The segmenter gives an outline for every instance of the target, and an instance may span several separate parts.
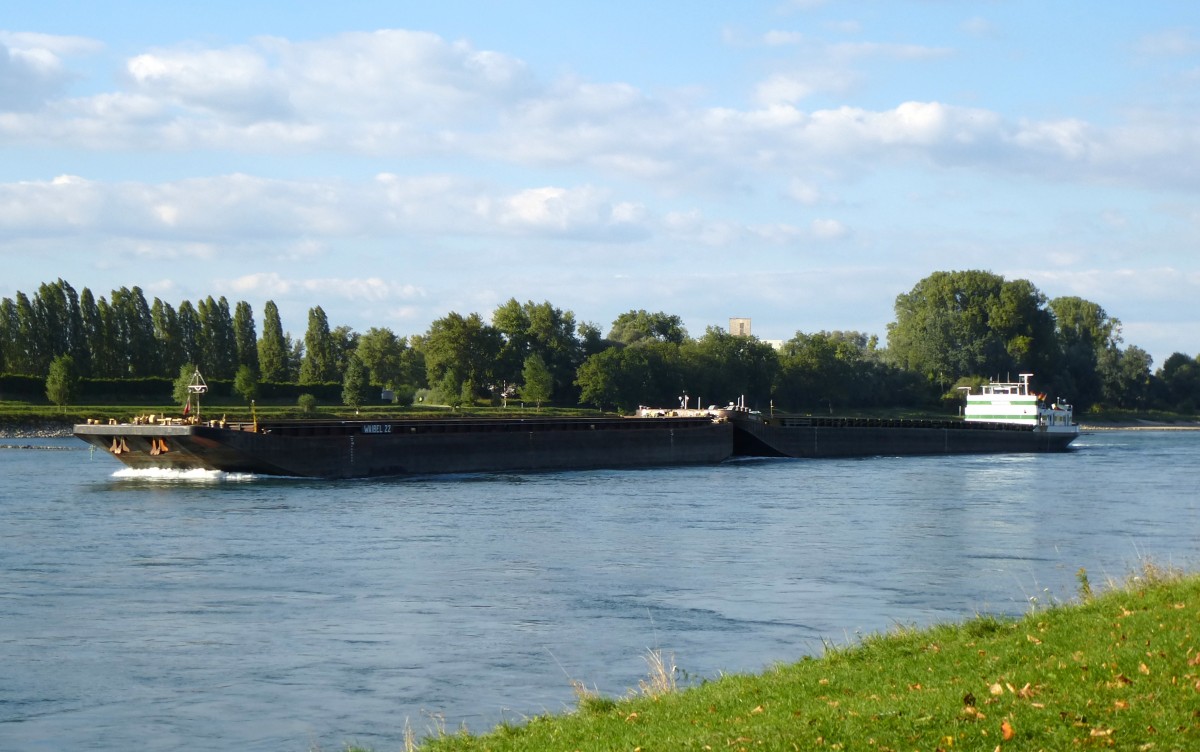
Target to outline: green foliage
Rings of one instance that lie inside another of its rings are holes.
[[[70,355],[64,354],[56,357],[50,364],[45,386],[47,398],[55,404],[61,407],[74,403],[79,394],[80,386],[80,378],[76,368],[74,358]]]
[[[898,296],[895,305],[896,321],[888,326],[888,340],[891,357],[902,367],[925,374],[930,380],[944,387],[963,376],[980,374],[993,375],[1023,371],[1036,372],[1054,361],[1055,347],[1053,317],[1045,308],[1045,297],[1027,280],[1006,281],[998,275],[983,271],[937,272],[922,280],[909,292]]]
[[[236,350],[236,361],[239,367],[245,366],[250,368],[256,375],[259,371],[259,365],[256,330],[251,306],[246,301],[240,301],[235,305],[233,320],[233,331]]]
[[[901,405],[917,406],[930,403],[933,395],[926,381],[913,372],[904,370],[885,362],[874,337],[857,332],[836,332],[798,333],[785,344],[779,354],[780,370],[775,389],[776,405],[785,410],[810,412]]]
[[[259,380],[254,368],[248,364],[239,365],[234,381],[234,390],[239,395],[247,402],[251,402],[257,398],[259,391]]]
[[[103,393],[105,399],[154,397],[160,386],[145,379],[172,379],[184,364],[197,364],[213,386],[236,387],[241,366],[258,369],[263,398],[296,399],[282,384],[299,381],[326,403],[337,403],[351,354],[363,361],[370,382],[390,388],[401,397],[431,387],[456,406],[531,380],[523,373],[529,357],[537,355],[551,375],[549,394],[525,391],[560,405],[585,403],[628,410],[640,404],[673,405],[685,393],[709,403],[724,403],[744,395],[755,408],[812,411],[932,404],[955,383],[1033,371],[1037,390],[1073,403],[1079,415],[1102,403],[1109,409],[1195,411],[1200,402],[1200,362],[1177,352],[1153,375],[1149,355],[1138,347],[1121,348],[1121,323],[1094,303],[1072,296],[1048,301],[1028,280],[1008,280],[987,271],[936,272],[896,299],[896,321],[888,327],[889,349],[879,349],[875,338],[856,332],[798,333],[778,354],[757,339],[735,336],[711,326],[700,339],[690,340],[679,316],[640,309],[618,315],[606,340],[594,324],[576,324],[574,314],[544,302],[508,300],[494,311],[490,326],[477,315],[451,314],[435,322],[425,334],[404,338],[377,327],[360,336],[345,325],[332,330],[320,306],[309,310],[309,325],[303,341],[283,332],[278,307],[270,300],[263,308],[262,336],[256,339],[251,305],[240,300],[231,316],[226,298],[148,305],[140,287],[119,288],[107,299],[84,288],[79,294],[63,280],[40,285],[35,294],[0,299],[0,370],[33,378],[37,387],[16,393],[41,401],[50,363],[61,354],[73,356],[84,396]]]
[[[278,382],[290,380],[288,364],[289,347],[286,342],[277,305],[269,299],[264,306],[262,335],[257,344],[260,377],[265,381]]]
[[[769,403],[780,366],[779,358],[772,347],[753,337],[733,335],[717,327],[709,327],[702,339],[686,342],[681,349],[681,355],[686,364],[686,392],[706,404],[727,404],[745,396],[749,404],[765,406]]]
[[[397,337],[390,329],[373,327],[358,339],[356,354],[359,359],[368,370],[370,382],[395,390],[399,385],[419,383],[423,381],[423,374],[415,373],[413,366],[414,360],[405,341]]]
[[[180,367],[177,377],[173,383],[172,390],[172,397],[175,403],[181,407],[190,403],[190,395],[189,386],[197,369],[194,364],[186,363]]]
[[[309,414],[315,412],[317,404],[317,400],[316,396],[310,393],[302,393],[297,400],[297,404],[302,413]]]
[[[647,341],[666,342],[680,345],[688,338],[680,316],[667,314],[662,312],[650,313],[643,309],[629,311],[618,316],[614,321],[608,337],[611,341],[627,345]]]
[[[553,386],[553,375],[540,355],[535,353],[528,356],[525,361],[522,373],[523,379],[521,390],[522,400],[531,401],[540,409],[542,403],[550,399]]]
[[[492,325],[500,335],[502,344],[493,375],[494,380],[510,384],[523,380],[522,370],[529,356],[537,354],[548,370],[551,378],[550,391],[544,399],[570,392],[579,365],[583,358],[581,342],[576,339],[574,314],[555,307],[548,302],[536,304],[531,301],[521,304],[514,298],[497,308],[492,317]]]
[[[1151,393],[1151,378],[1150,373],[1151,359],[1148,353],[1134,345],[1122,350],[1109,348],[1101,352],[1097,362],[1097,371],[1100,375],[1103,401],[1109,405],[1122,408],[1141,409],[1148,407]]]
[[[156,298],[151,307],[151,316],[154,340],[159,351],[161,373],[175,373],[186,360],[184,353],[178,314],[171,305]]]
[[[602,409],[613,407],[622,412],[631,412],[639,405],[674,405],[686,390],[686,370],[679,346],[668,342],[648,342],[636,346],[608,349],[587,358],[579,369],[576,383],[581,389],[581,400]]]
[[[343,380],[342,403],[348,406],[357,409],[369,399],[369,393],[371,388],[367,370],[357,355],[351,355],[348,362]]]
[[[473,313],[465,317],[453,312],[445,317],[434,321],[428,333],[420,343],[426,366],[428,384],[453,406],[473,401],[479,387],[494,381],[494,367],[501,349],[501,337],[498,330],[484,323],[479,315]]]
[[[308,325],[304,340],[304,357],[300,367],[299,380],[301,384],[309,384],[336,381],[340,380],[337,365],[337,348],[336,341],[331,332],[326,314],[319,305],[309,310]]]

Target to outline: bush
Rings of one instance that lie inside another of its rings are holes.
[[[317,399],[312,393],[304,393],[299,396],[297,400],[298,406],[303,413],[310,414],[316,411]]]

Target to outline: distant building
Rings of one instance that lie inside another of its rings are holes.
[[[739,336],[748,337],[752,336],[751,327],[751,318],[729,318],[729,333],[735,336]]]

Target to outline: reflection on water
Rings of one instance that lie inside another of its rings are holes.
[[[226,476],[152,478],[120,473],[110,458],[79,451],[0,453],[0,662],[0,749],[303,750],[357,741],[381,749],[402,748],[405,720],[423,732],[439,713],[451,730],[463,722],[475,729],[572,704],[571,678],[619,696],[645,675],[644,650],[662,647],[693,677],[751,671],[894,625],[966,618],[978,612],[1023,613],[1037,603],[1072,597],[1077,568],[1086,566],[1094,583],[1132,571],[1141,555],[1178,566],[1194,562],[1200,529],[1192,468],[1200,448],[1199,434],[1108,433],[1081,437],[1078,451],[1063,455],[743,461],[714,467],[335,482]]]

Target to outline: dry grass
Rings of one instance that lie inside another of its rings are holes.
[[[647,678],[639,681],[638,689],[643,696],[655,698],[675,692],[677,688],[676,676],[678,671],[673,653],[664,654],[662,649],[647,649],[643,657],[646,662],[649,672]]]

